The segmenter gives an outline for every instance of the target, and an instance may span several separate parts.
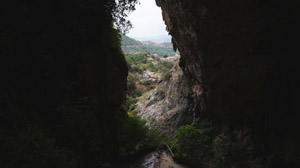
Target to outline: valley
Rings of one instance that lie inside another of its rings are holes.
[[[158,57],[164,57],[175,56],[179,57],[179,52],[177,51],[176,53],[173,49],[173,46],[171,42],[163,42],[159,43],[150,41],[139,41],[122,34],[121,35],[122,49],[124,53],[137,54],[142,52],[145,53],[150,53],[155,56]]]

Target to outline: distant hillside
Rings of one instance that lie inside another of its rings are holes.
[[[133,53],[148,52],[151,54],[156,54],[160,57],[162,57],[166,55],[169,56],[173,56],[176,54],[173,50],[173,48],[172,43],[167,42],[161,43],[155,43],[150,41],[142,42],[139,41],[124,35],[121,35],[122,39],[122,49],[124,53],[130,53],[135,54]],[[178,52],[177,53],[178,55]]]
[[[121,35],[122,40],[122,44],[127,46],[130,45],[142,45],[142,43],[141,42],[127,36],[123,35]]]
[[[155,35],[157,36],[147,37],[131,37],[139,41],[151,41],[157,43],[167,42],[171,42],[171,36],[169,35]]]

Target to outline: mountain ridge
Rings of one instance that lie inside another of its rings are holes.
[[[143,37],[131,36],[127,36],[134,39],[135,39],[139,41],[151,41],[156,43],[160,43],[169,42],[170,44],[171,40],[171,36],[170,35],[166,35],[162,34],[164,35],[158,35],[150,37]]]
[[[157,54],[157,56],[162,57],[174,56],[179,53],[174,51],[172,43],[168,42],[158,43],[151,41],[140,41],[132,38],[125,35],[121,35],[122,47],[122,49],[124,53],[128,53],[135,54],[143,52],[153,54]]]

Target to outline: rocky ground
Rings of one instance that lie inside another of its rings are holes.
[[[141,157],[140,158],[139,160],[135,161],[128,166],[128,167],[133,168],[187,168],[187,167],[178,163],[174,161],[171,155],[165,152],[158,151],[154,151],[154,152],[149,153]]]

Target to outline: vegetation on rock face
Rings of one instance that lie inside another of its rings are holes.
[[[139,112],[135,110],[134,111],[135,104],[137,101],[137,99],[145,93],[152,89],[156,86],[158,81],[162,77],[163,79],[171,77],[170,76],[170,72],[169,72],[173,65],[173,62],[161,61],[159,58],[155,60],[147,54],[145,53],[139,53],[137,54],[125,54],[125,59],[126,59],[129,72],[127,79],[127,98],[126,105],[127,109],[130,114],[135,114]],[[145,72],[151,72],[155,74],[157,79],[153,81],[148,77],[144,77],[143,82],[142,79],[141,79]],[[137,87],[138,84],[140,88]],[[155,63],[156,65],[153,64]],[[144,89],[139,89],[142,88]]]
[[[136,82],[137,80],[135,76],[130,73],[129,74],[127,80],[127,89],[128,87],[127,96],[126,103],[127,111],[130,112],[134,109],[134,106],[136,102],[137,97],[139,97],[143,94],[141,90],[137,88],[136,87]]]
[[[162,61],[158,58],[154,59],[145,53],[140,53],[136,54],[125,54],[126,61],[128,66],[129,72],[127,79],[127,96],[126,105],[129,117],[124,121],[118,134],[118,138],[119,150],[120,155],[126,158],[135,156],[150,149],[161,146],[163,142],[163,136],[156,128],[152,128],[146,127],[146,121],[138,118],[137,115],[138,111],[135,109],[135,105],[138,99],[144,97],[150,93],[151,89],[156,86],[162,75],[167,73],[172,67],[174,63]],[[157,78],[150,80],[151,76],[146,76],[151,73]],[[146,89],[139,89],[144,88]]]
[[[165,61],[161,61],[158,57],[155,62],[157,62],[155,66],[152,61],[147,60],[151,57],[145,53],[140,53],[136,54],[125,54],[125,56],[127,63],[129,71],[130,72],[137,72],[141,74],[142,73],[147,70],[152,72],[161,73],[165,73],[169,71],[172,68],[173,64],[172,62]]]

